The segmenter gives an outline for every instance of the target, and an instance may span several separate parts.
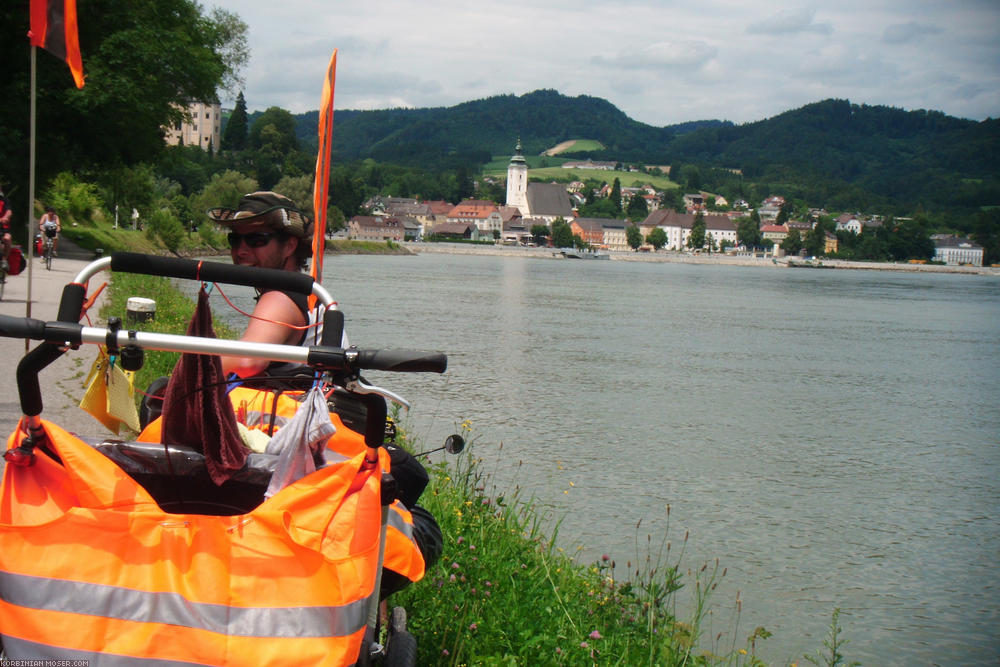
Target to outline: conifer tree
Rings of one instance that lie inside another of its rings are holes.
[[[621,187],[619,178],[615,177],[609,197],[617,212],[622,212],[621,199]]]
[[[234,110],[229,119],[222,139],[221,146],[223,150],[232,151],[241,151],[246,149],[249,126],[245,99],[242,90],[238,95]]]

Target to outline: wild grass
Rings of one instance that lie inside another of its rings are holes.
[[[462,665],[659,665],[677,667],[688,665],[759,665],[753,642],[721,648],[723,632],[714,637],[703,636],[711,598],[725,572],[717,561],[692,570],[683,565],[687,534],[676,547],[664,536],[660,541],[638,539],[642,521],[636,525],[636,557],[622,565],[606,555],[593,564],[583,565],[557,545],[559,522],[519,491],[503,492],[494,486],[471,446],[452,463],[431,465],[431,482],[420,503],[435,515],[446,537],[443,556],[418,583],[397,595],[393,603],[407,607],[411,630],[417,637],[421,664]],[[761,627],[752,640],[761,641]]]

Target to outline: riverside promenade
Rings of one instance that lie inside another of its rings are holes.
[[[709,265],[748,266],[778,269],[788,269],[787,258],[757,257],[748,255],[708,254],[693,254],[671,251],[648,252],[610,251],[610,260],[619,261],[676,263]],[[574,261],[554,256],[555,248],[525,247],[436,242],[432,243],[405,243],[404,248],[417,254],[454,254],[507,256]],[[1000,277],[1000,267],[985,267],[898,263],[894,262],[869,262],[821,259],[824,266],[840,269],[968,274]]]
[[[109,435],[108,431],[95,419],[77,406],[85,390],[84,382],[97,353],[96,346],[89,345],[67,352],[40,373],[43,404],[42,417],[68,430],[90,435]],[[66,249],[60,248],[60,256],[54,259],[51,270],[46,270],[39,259],[33,259],[31,317],[48,321],[56,319],[63,286],[72,281],[89,260],[90,253],[72,251],[67,245]],[[40,343],[31,340],[26,348],[25,340],[0,337],[0,376],[7,378],[6,389],[0,392],[0,431],[5,439],[12,433],[22,415],[15,378],[17,365],[28,349],[32,349]],[[0,314],[24,318],[27,308],[28,269],[18,276],[8,276],[0,308]],[[89,293],[93,292],[101,283],[107,280],[107,273],[101,273],[91,279]],[[96,324],[100,303],[89,310],[91,321]]]

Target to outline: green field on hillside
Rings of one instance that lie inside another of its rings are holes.
[[[561,143],[543,152],[552,155],[556,155],[566,152],[571,152],[575,153],[605,150],[605,146],[600,142],[596,140],[584,139],[578,139]]]
[[[525,158],[529,165],[529,180],[568,182],[577,180],[584,181],[590,179],[611,182],[617,177],[622,187],[637,187],[648,184],[659,190],[680,187],[675,183],[664,176],[638,172],[607,171],[588,169],[563,169],[560,165],[567,161],[559,158],[532,156]],[[495,156],[494,160],[483,167],[483,175],[506,178],[510,158],[506,156]],[[550,161],[550,166],[541,166],[542,161]],[[536,167],[533,162],[540,165]]]

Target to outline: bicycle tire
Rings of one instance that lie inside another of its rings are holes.
[[[406,631],[393,633],[387,642],[385,657],[383,663],[383,667],[415,667],[417,663],[417,642],[415,637],[410,633]]]
[[[44,260],[45,265],[47,270],[51,270],[51,265],[52,261],[51,250],[48,250],[45,255]]]
[[[5,286],[7,272],[0,270],[0,300],[2,300]]]

